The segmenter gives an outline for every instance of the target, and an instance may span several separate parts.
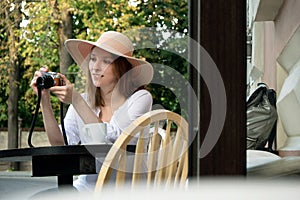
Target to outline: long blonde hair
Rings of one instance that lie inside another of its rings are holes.
[[[126,98],[127,98],[132,95],[135,91],[146,88],[143,86],[140,87],[136,85],[132,78],[132,73],[127,73],[134,67],[128,61],[126,58],[122,57],[117,57],[117,55],[115,60],[114,58],[113,65],[113,72],[116,77],[118,81],[117,85],[116,86],[118,90],[118,92]],[[101,94],[101,92],[100,87],[98,87],[94,86],[89,69],[87,69],[87,85],[86,90],[87,96],[87,100],[90,105],[92,109],[95,109],[105,105],[105,103]]]

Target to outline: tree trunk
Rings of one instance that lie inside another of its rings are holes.
[[[60,5],[59,6],[57,1],[55,1],[53,6],[54,16],[57,22],[56,26],[57,26],[58,43],[59,50],[60,70],[61,73],[66,74],[68,71],[69,66],[73,63],[73,60],[69,54],[64,46],[64,43],[67,39],[72,38],[72,17],[69,11],[69,9],[68,4],[64,2]],[[63,109],[63,115],[66,115],[67,105],[64,105],[62,109]]]
[[[10,12],[9,10],[6,11],[6,15],[7,21],[12,25],[8,26],[9,29],[9,57],[10,55],[9,62],[8,70],[9,80],[9,86],[8,109],[8,148],[10,149],[14,148],[18,148],[18,108],[19,86],[20,76],[19,78],[20,65],[18,53],[18,49],[19,37],[16,35],[15,31],[19,29],[19,25],[21,20],[20,2],[16,2],[15,9]],[[14,170],[18,170],[20,164],[16,163],[11,163],[11,168]]]
[[[56,0],[53,6],[54,14],[54,15],[58,23],[56,24],[57,28],[58,42],[59,49],[60,67],[60,72],[66,74],[64,73],[68,72],[68,68],[73,62],[72,58],[71,57],[67,51],[64,46],[64,43],[67,39],[72,38],[72,17],[69,11],[69,7],[66,3],[62,2],[62,5],[58,5],[57,1]]]

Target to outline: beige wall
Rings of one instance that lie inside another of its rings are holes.
[[[279,149],[283,146],[285,142],[287,137],[282,125],[280,118],[280,115],[278,120],[277,127],[277,148]],[[277,63],[277,90],[280,92],[285,79],[288,75],[284,68]],[[277,95],[278,96],[279,92]]]
[[[275,25],[276,55],[274,56],[278,57],[284,48],[299,26],[300,24],[300,1],[298,0],[285,0],[280,10],[280,11],[274,21]]]
[[[277,87],[276,78],[276,68],[275,49],[275,31],[274,22],[272,21],[266,21],[268,22],[264,22],[264,35],[265,39],[264,44],[265,45],[264,52],[265,57],[264,62],[264,74],[262,78],[262,81],[266,83],[269,87],[270,88],[275,90],[275,92]]]
[[[270,3],[272,1],[264,0],[252,0],[259,11],[253,11],[254,15],[261,13],[267,13],[266,15],[256,16],[251,16],[251,18],[257,21],[248,23],[251,25],[253,42],[252,51],[252,64],[262,72],[262,77],[256,81],[263,81],[271,88],[275,89],[278,97],[285,79],[288,75],[288,70],[281,58],[283,57],[283,53],[292,54],[296,55],[289,55],[294,59],[300,59],[300,45],[293,47],[292,51],[285,51],[290,47],[289,43],[295,34],[300,28],[300,0],[289,0],[281,1],[280,6],[278,1],[273,1],[275,4],[267,8],[259,5],[265,5],[266,2]],[[277,147],[279,148],[283,146],[286,139],[286,134],[284,130],[279,116],[277,132]],[[274,11],[271,10],[272,6],[274,6]],[[274,17],[271,21],[269,17]],[[267,16],[268,12],[271,15]],[[277,14],[273,15],[275,11]],[[260,30],[254,30],[258,28]],[[290,60],[289,58],[284,60]]]
[[[286,0],[283,5],[279,13],[274,21],[275,29],[275,58],[278,60],[284,50],[285,51],[287,47],[288,49],[287,45],[293,36],[300,25],[300,0]],[[288,75],[287,67],[278,65],[280,64],[278,62],[277,73],[277,94],[280,94],[281,88],[283,84],[285,79]],[[286,139],[287,138],[279,116],[277,132],[277,145],[279,150],[283,146]],[[300,51],[300,47],[298,50],[296,49],[293,51]],[[284,64],[286,63],[281,63]]]
[[[252,66],[259,70],[261,73],[261,77],[257,78],[253,85],[251,89],[255,89],[257,82],[263,82],[267,84],[272,89],[276,90],[277,86],[276,79],[276,72],[275,45],[275,29],[273,21],[266,21],[262,22],[253,22],[253,26],[252,57]]]
[[[48,141],[47,134],[44,132],[35,132],[37,131],[33,132],[32,143],[33,145],[37,147],[46,146],[50,146],[50,144]],[[7,143],[2,142],[5,141],[7,141],[8,133],[7,131],[0,131],[0,142],[0,150],[4,150],[8,148]],[[27,141],[29,132],[27,131],[23,131],[21,134],[22,136],[20,140],[19,148],[27,148],[29,147]],[[31,163],[30,161],[26,161],[24,162],[20,162],[20,171],[30,171],[31,169]],[[8,162],[2,161],[4,162],[0,162],[0,171],[4,171],[11,170],[10,167],[10,163]]]

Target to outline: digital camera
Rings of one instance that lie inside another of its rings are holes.
[[[61,84],[61,78],[59,74],[55,72],[44,72],[43,71],[42,76],[38,77],[36,82],[37,86],[38,87],[42,89],[48,89],[54,86],[60,86]]]

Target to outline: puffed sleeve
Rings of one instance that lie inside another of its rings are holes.
[[[152,107],[152,104],[153,100],[151,95],[148,91],[144,90],[140,90],[136,92],[131,96],[125,102],[119,109],[115,111],[109,123],[107,123],[107,140],[113,142],[119,137],[123,130],[127,127],[136,119],[142,115],[150,111]]]

